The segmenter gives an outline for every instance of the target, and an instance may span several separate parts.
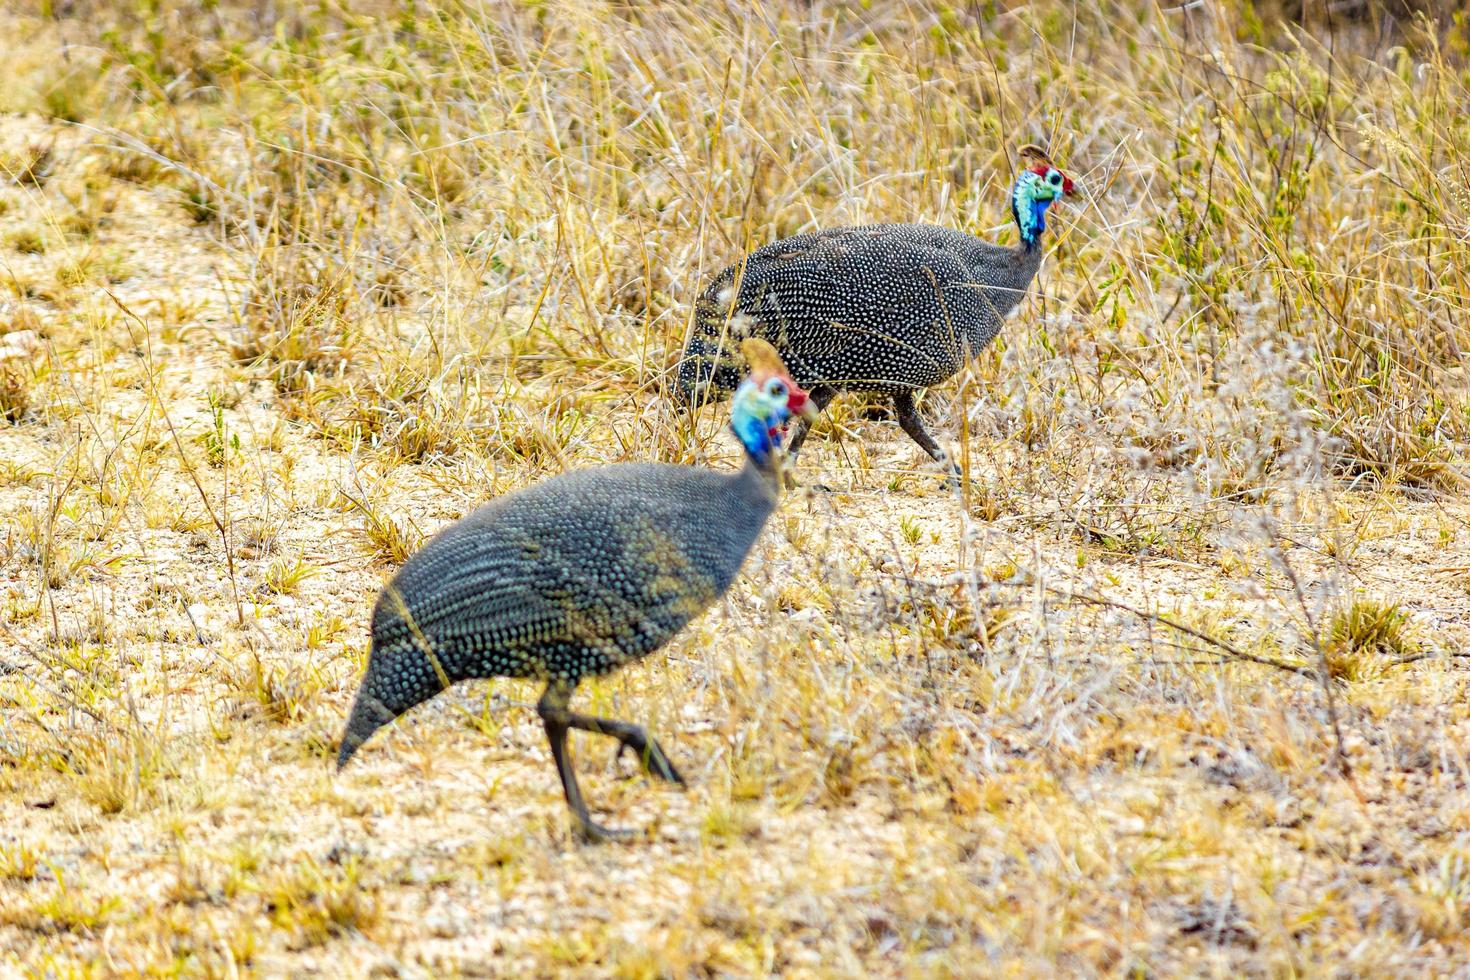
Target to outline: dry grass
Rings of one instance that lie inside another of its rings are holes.
[[[0,967],[19,975],[328,975],[1445,974],[1464,968],[1470,910],[1466,641],[1470,641],[1467,318],[1470,36],[1438,6],[1304,5],[1311,35],[1249,3],[1122,5],[427,3],[77,3],[0,13],[0,596]],[[660,657],[583,691],[587,709],[648,722],[694,785],[683,795],[649,784],[599,742],[578,743],[587,790],[612,823],[651,827],[630,846],[577,847],[525,686],[465,686],[375,741],[341,778],[330,760],[365,655],[369,607],[381,581],[430,531],[487,499],[570,466],[653,458],[731,467],[737,458],[716,411],[689,420],[662,396],[699,285],[744,247],[815,226],[870,220],[931,220],[1005,241],[1009,151],[1043,141],[1088,195],[1056,218],[1044,274],[998,342],[924,407],[965,462],[965,492],[948,494],[917,450],[853,397],[835,403],[802,458],[810,491],[789,500],[730,599]]]

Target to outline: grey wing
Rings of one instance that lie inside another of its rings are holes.
[[[445,583],[434,607],[430,634],[444,650],[441,656],[464,676],[499,674],[518,676],[566,675],[572,677],[602,672],[657,649],[714,599],[706,574],[692,564],[662,524],[638,521],[629,524],[626,517],[603,523],[601,548],[588,548],[586,540],[559,541],[555,535],[520,544],[531,553],[494,571],[482,564],[475,575]]]
[[[422,552],[427,561],[390,582],[380,597],[372,619],[375,642],[387,646],[408,644],[432,653],[450,679],[498,674],[513,676],[539,674],[546,650],[565,645],[571,634],[565,586],[552,566],[526,561],[519,544],[500,538],[489,548],[476,548],[473,541],[458,542],[461,546]]]
[[[652,508],[646,513],[624,513],[616,523],[620,561],[588,572],[583,588],[599,590],[595,598],[584,593],[600,616],[597,626],[629,657],[641,656],[661,646],[714,601],[724,590],[718,581],[712,556],[700,554],[697,542],[685,540],[685,535],[699,523],[678,507]]]

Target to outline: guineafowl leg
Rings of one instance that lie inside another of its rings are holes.
[[[959,468],[939,446],[925,428],[914,404],[912,392],[904,391],[894,395],[893,402],[900,426],[908,435],[936,461],[947,466],[949,470],[947,482],[954,482],[958,479]]]
[[[808,434],[812,423],[805,417],[801,417],[796,420],[795,427],[787,448],[788,465],[784,473],[784,483],[788,491],[796,489],[794,470],[798,453]],[[808,400],[814,405],[818,412],[824,411],[836,393],[836,389],[817,384],[808,393]]]
[[[685,781],[673,766],[657,742],[649,736],[641,726],[616,720],[570,713],[567,720],[571,728],[612,737],[620,741],[619,755],[626,749],[631,749],[648,775],[682,786],[686,785]]]
[[[567,801],[577,822],[580,833],[587,839],[593,841],[623,839],[633,836],[634,832],[603,827],[592,820],[579,788],[568,752],[568,736],[572,714],[566,708],[575,685],[552,682],[547,687],[537,705],[538,714],[542,718]]]
[[[787,455],[793,458],[797,455],[809,432],[811,424],[805,417],[799,417],[796,422],[796,427],[787,446]],[[813,386],[808,393],[808,399],[816,408],[818,412],[824,411],[836,393],[835,389],[819,384]]]

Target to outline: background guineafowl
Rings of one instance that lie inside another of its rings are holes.
[[[741,380],[734,346],[745,336],[769,340],[820,411],[841,389],[890,393],[901,428],[937,462],[949,460],[924,427],[913,403],[913,393],[948,380],[998,333],[1004,317],[1019,304],[1040,265],[1047,207],[1074,188],[1071,180],[1053,166],[1042,149],[1029,145],[1019,149],[1022,167],[1010,193],[1010,207],[1021,234],[1015,247],[997,246],[967,234],[930,225],[892,224],[839,228],[791,237],[760,248],[720,273],[697,300],[694,330],[679,363],[675,394],[686,403],[727,394]],[[791,438],[789,455],[798,452],[809,427],[803,420]]]
[[[637,725],[570,712],[568,701],[581,678],[609,672],[658,649],[727,590],[776,504],[783,455],[777,430],[792,415],[810,411],[806,394],[790,380],[771,346],[752,339],[743,348],[753,372],[735,393],[731,424],[746,450],[746,465],[736,474],[668,464],[621,464],[567,473],[493,501],[443,530],[405,564],[381,593],[373,614],[371,655],[339,748],[339,770],[374,731],[459,680],[500,676],[542,679],[548,683],[538,705],[566,796],[582,834],[593,839],[625,834],[599,826],[589,817],[567,752],[570,728],[608,735],[634,751],[650,775],[679,784],[684,782],[659,746]]]

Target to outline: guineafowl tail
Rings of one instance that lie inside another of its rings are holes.
[[[689,341],[677,366],[677,374],[672,392],[676,400],[686,406],[723,400],[736,390],[743,379],[743,364],[739,355],[720,346],[717,338],[696,333]]]

